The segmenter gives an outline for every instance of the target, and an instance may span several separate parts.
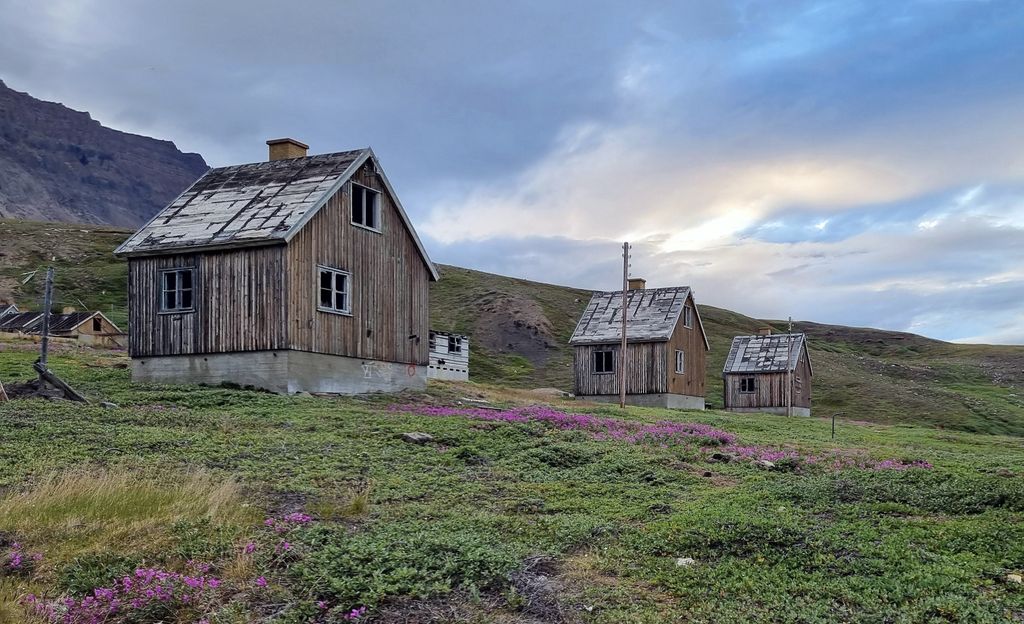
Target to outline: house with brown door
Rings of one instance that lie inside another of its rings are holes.
[[[630,279],[623,309],[623,291],[595,292],[580,319],[570,341],[574,349],[574,393],[581,399],[610,402],[619,401],[621,380],[625,377],[627,404],[685,409],[704,409],[706,355],[709,345],[691,289],[685,286],[665,288],[645,289],[645,279]],[[626,354],[624,368],[621,356],[622,319],[626,313]]]
[[[358,393],[424,387],[428,363],[429,284],[439,276],[377,157],[370,148],[308,156],[306,144],[291,139],[270,140],[268,161],[211,169],[116,250],[129,264],[129,343],[133,380],[146,382],[231,383],[286,393]]]
[[[811,379],[813,372],[804,334],[772,334],[770,328],[757,335],[735,336],[723,369],[724,405],[726,410],[737,412],[760,412],[806,416],[811,415]]]

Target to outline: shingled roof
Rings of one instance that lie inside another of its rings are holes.
[[[804,349],[806,340],[804,334],[774,334],[772,335],[758,335],[736,336],[733,341],[723,369],[723,373],[757,373],[782,372],[795,369],[798,365]],[[789,352],[789,368],[785,367],[787,351]]]
[[[224,167],[210,170],[119,247],[114,254],[132,256],[281,243],[289,241],[368,159],[377,159],[370,148],[356,150]],[[398,212],[435,280],[438,275],[397,196],[381,170],[380,176],[395,202]]]
[[[690,287],[627,290],[627,342],[662,342],[670,339],[679,319],[684,305],[691,292]],[[622,291],[607,291],[594,293],[578,324],[570,341],[570,345],[615,343],[621,340],[622,316]],[[694,305],[694,310],[699,323],[699,315]],[[708,345],[705,334],[704,339],[706,349]]]

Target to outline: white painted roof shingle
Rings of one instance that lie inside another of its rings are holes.
[[[723,369],[723,373],[751,373],[782,372],[787,370],[786,363],[787,350],[789,354],[789,370],[795,370],[805,347],[805,334],[774,334],[764,335],[736,336],[733,341]]]
[[[632,342],[651,342],[666,341],[670,339],[690,292],[689,287],[673,287],[669,288],[627,290],[627,341]],[[578,324],[570,341],[570,345],[615,343],[621,340],[622,316],[622,291],[608,291],[594,293]]]

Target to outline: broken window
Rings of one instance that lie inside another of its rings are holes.
[[[692,320],[693,312],[693,308],[690,306],[684,306],[683,313],[684,326],[690,329],[693,325],[693,318]]]
[[[457,337],[453,336],[449,336],[448,341],[448,349],[449,353],[461,353],[462,350],[461,339]]]
[[[160,308],[161,312],[187,312],[193,310],[193,278],[194,268],[181,268],[161,271],[161,297]]]
[[[353,183],[352,188],[352,223],[364,227],[380,231],[380,193],[370,188]]]
[[[319,271],[319,309],[323,311],[346,314],[350,314],[350,273],[341,270],[320,266]]]
[[[683,350],[675,350],[675,372],[679,374],[685,373],[685,354]]]
[[[739,391],[742,393],[752,393],[756,391],[756,377],[744,377],[740,379],[740,387]]]
[[[92,328],[93,332],[102,332],[102,319],[98,316],[92,318]]]
[[[429,337],[429,350],[434,351],[437,349],[437,334],[434,332],[430,332]]]
[[[594,352],[594,369],[595,373],[614,373],[614,351],[610,350],[603,351],[598,351]]]

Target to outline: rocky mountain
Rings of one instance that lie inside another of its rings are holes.
[[[92,119],[88,113],[76,111],[57,103],[41,101],[27,94],[13,90],[0,81],[0,217],[135,227],[143,223],[175,197],[208,168],[201,155],[179,151],[173,143],[111,129]]]

